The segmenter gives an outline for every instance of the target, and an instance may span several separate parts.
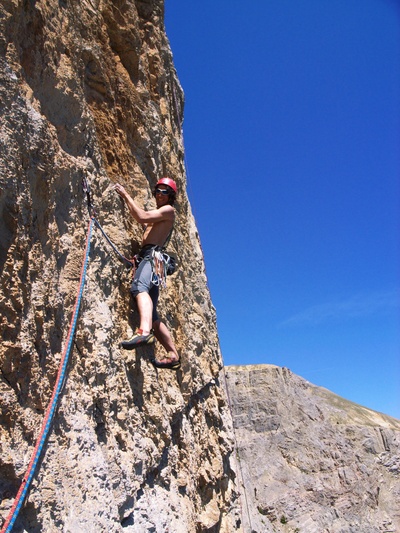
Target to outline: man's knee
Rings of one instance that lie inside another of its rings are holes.
[[[138,289],[134,289],[136,290],[131,289],[131,293],[132,295],[135,299],[136,300],[141,297],[141,295],[147,294],[150,298],[149,292],[146,290]]]
[[[149,294],[149,290],[148,288],[145,284],[138,282],[133,281],[130,291],[133,297],[136,299],[140,294],[145,293]]]

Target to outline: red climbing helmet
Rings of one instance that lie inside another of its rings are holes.
[[[166,185],[170,187],[176,194],[177,192],[177,186],[174,180],[171,179],[167,177],[163,177],[156,183],[156,187],[159,185]]]

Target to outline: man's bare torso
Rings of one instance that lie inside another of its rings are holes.
[[[164,220],[159,222],[146,225],[145,229],[142,242],[142,246],[150,244],[158,245],[163,246],[172,228],[173,224],[173,220]]]

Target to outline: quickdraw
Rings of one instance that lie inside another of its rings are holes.
[[[152,281],[153,285],[158,286],[162,288],[166,288],[166,281],[167,271],[165,258],[163,253],[160,251],[153,250],[153,252],[150,260],[152,265]]]

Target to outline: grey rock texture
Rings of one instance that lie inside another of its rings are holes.
[[[163,22],[164,6],[163,0],[2,0],[0,7],[0,288],[1,345],[0,350],[0,524],[6,518],[24,475],[51,396],[67,336],[78,286],[89,219],[82,183],[84,176],[89,180],[98,219],[124,256],[131,257],[138,251],[142,230],[131,218],[111,186],[119,180],[144,207],[154,206],[151,191],[158,179],[167,174],[178,182],[177,224],[169,249],[177,255],[180,267],[161,296],[159,312],[172,331],[183,361],[180,372],[156,371],[149,360],[161,347],[124,352],[118,346],[137,324],[137,315],[130,299],[130,275],[96,227],[93,233],[86,283],[66,381],[54,424],[29,494],[15,524],[15,531],[42,532],[180,532],[233,531],[239,519],[239,507],[231,461],[233,450],[232,426],[225,392],[218,379],[222,365],[215,320],[215,311],[210,300],[200,243],[187,194],[182,134],[183,100]]]
[[[242,511],[244,530],[249,532],[316,533],[371,533],[400,531],[400,421],[348,401],[323,388],[315,386],[285,368],[268,365],[226,367],[226,377],[234,423],[239,469],[242,480]]]

